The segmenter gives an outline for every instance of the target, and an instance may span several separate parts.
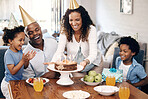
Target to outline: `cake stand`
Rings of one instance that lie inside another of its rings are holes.
[[[70,76],[70,73],[75,72],[77,72],[83,70],[83,66],[79,65],[77,65],[77,70],[69,71],[63,71],[57,70],[53,67],[56,66],[54,64],[50,64],[47,68],[50,70],[57,72],[59,72],[61,74],[60,78],[56,83],[60,85],[72,85],[74,83],[69,76]]]

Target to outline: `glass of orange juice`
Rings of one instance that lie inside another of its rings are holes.
[[[113,76],[107,76],[106,79],[106,85],[115,86],[115,81],[116,83],[115,78],[114,76]]]
[[[120,99],[129,99],[130,94],[130,90],[128,84],[124,82],[122,82],[119,87],[119,95]]]
[[[43,89],[43,79],[39,77],[40,78],[34,78],[33,85],[34,90],[37,92],[41,92]]]

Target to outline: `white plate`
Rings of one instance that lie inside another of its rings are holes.
[[[63,95],[65,98],[72,99],[84,99],[89,97],[90,95],[88,92],[80,90],[71,90],[73,91],[68,91],[63,93]]]
[[[50,79],[44,78],[41,79],[45,80],[45,83],[42,84],[45,84],[50,81],[48,80]],[[29,83],[29,77],[26,81],[26,83],[27,83],[33,86],[33,83]]]
[[[50,64],[50,66],[49,64],[47,68],[53,71],[60,72],[74,72],[81,71],[83,68],[83,66],[77,64],[77,70],[69,71],[63,71],[57,70],[53,67],[55,67],[55,64]]]
[[[107,96],[112,95],[119,91],[119,88],[116,86],[111,86],[104,85],[100,86],[94,87],[94,90],[98,92],[99,94]]]
[[[95,86],[103,82],[104,81],[103,78],[101,82],[88,82],[84,81],[84,78],[81,78],[81,81],[88,85],[93,86]]]

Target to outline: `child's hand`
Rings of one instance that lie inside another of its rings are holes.
[[[31,50],[33,51],[30,52],[29,50],[28,53],[24,56],[26,56],[28,60],[30,60],[36,55],[36,51]]]
[[[23,53],[22,59],[24,62],[28,61],[28,56]]]

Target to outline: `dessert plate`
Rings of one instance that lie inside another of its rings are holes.
[[[27,83],[33,86],[33,82],[28,81],[31,79],[32,79],[34,78],[29,78],[26,80],[26,84]],[[49,79],[45,78],[41,78],[43,79],[43,84],[45,85],[48,81],[49,83]]]
[[[71,80],[70,76],[69,78],[71,72],[77,72],[83,70],[83,66],[79,65],[77,65],[77,70],[69,71],[64,71],[56,70],[54,67],[56,66],[53,64],[49,64],[51,65],[48,65],[47,69],[54,71],[59,72],[61,75],[59,79],[56,83],[60,85],[65,86],[74,84],[75,83]]]
[[[73,91],[68,91],[63,93],[63,96],[68,99],[84,99],[89,97],[90,95],[88,92],[80,90],[71,90]]]

